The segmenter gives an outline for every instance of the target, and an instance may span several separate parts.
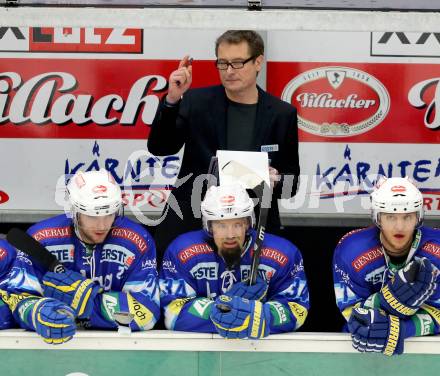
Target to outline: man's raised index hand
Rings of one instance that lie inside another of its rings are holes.
[[[190,55],[185,55],[183,59],[180,62],[177,70],[173,71],[170,75],[169,80],[169,88],[166,100],[169,104],[174,104],[178,102],[183,94],[188,90],[191,85],[192,81],[192,63],[193,59],[188,56]]]

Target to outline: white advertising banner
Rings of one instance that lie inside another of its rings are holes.
[[[1,188],[10,198],[2,204],[2,209],[8,210],[50,211],[63,210],[65,203],[64,189],[66,181],[78,170],[89,171],[103,168],[109,171],[123,190],[123,200],[129,212],[134,207],[146,212],[160,212],[176,179],[180,166],[181,158],[180,154],[161,157],[153,156],[148,152],[146,140],[89,140],[85,139],[75,140],[33,139],[7,139],[2,141],[0,168],[2,172]],[[25,154],[27,158],[16,158],[12,156]]]
[[[282,202],[281,211],[284,215],[299,216],[309,214],[332,216],[340,218],[361,215],[367,216],[369,212],[369,194],[378,176],[409,176],[424,194],[427,215],[439,215],[440,187],[440,148],[440,116],[437,112],[440,96],[440,67],[437,53],[440,43],[436,33],[374,32],[273,31],[268,33],[269,60],[267,69],[268,91],[297,107],[300,147],[301,183],[295,199]]]
[[[214,41],[223,30],[179,29],[99,28],[43,27],[2,27],[0,38],[0,213],[18,211],[22,213],[63,210],[55,196],[60,177],[82,170],[107,168],[123,188],[125,203],[145,213],[160,212],[178,173],[181,155],[156,157],[146,151],[148,135],[159,101],[167,91],[167,77],[186,53],[193,58],[193,88],[219,83],[215,66]],[[410,176],[425,194],[425,208],[433,215],[439,215],[440,116],[436,111],[440,98],[439,40],[436,33],[311,31],[270,31],[266,31],[267,91],[297,107],[300,147],[301,184],[296,198],[282,203],[282,216],[318,214],[332,215],[339,218],[355,214],[368,216],[368,194],[377,175]]]

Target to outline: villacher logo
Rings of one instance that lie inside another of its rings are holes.
[[[388,92],[382,83],[370,74],[353,68],[337,66],[330,66],[313,69],[302,73],[291,80],[284,89],[282,95],[283,100],[295,106],[298,110],[298,127],[311,134],[328,137],[341,137],[354,136],[369,131],[383,121],[389,111],[390,101]]]

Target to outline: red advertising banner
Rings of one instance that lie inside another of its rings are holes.
[[[267,72],[268,91],[293,104],[298,109],[299,141],[312,142],[408,143],[430,143],[435,144],[440,142],[440,111],[437,115],[437,104],[440,104],[440,65],[430,64],[364,63],[269,62]]]
[[[172,70],[176,69],[179,62],[172,60],[149,60],[47,59],[0,59],[0,138],[59,138],[92,139],[146,139],[160,99],[167,90],[167,79]],[[193,88],[218,83],[218,73],[212,61],[194,61],[193,66]]]

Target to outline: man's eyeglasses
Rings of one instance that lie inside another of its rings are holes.
[[[216,60],[215,64],[218,70],[227,70],[230,65],[233,69],[241,69],[243,68],[245,64],[254,59],[255,59],[255,56],[252,56],[247,59],[242,61],[234,61],[230,62],[223,60]]]

